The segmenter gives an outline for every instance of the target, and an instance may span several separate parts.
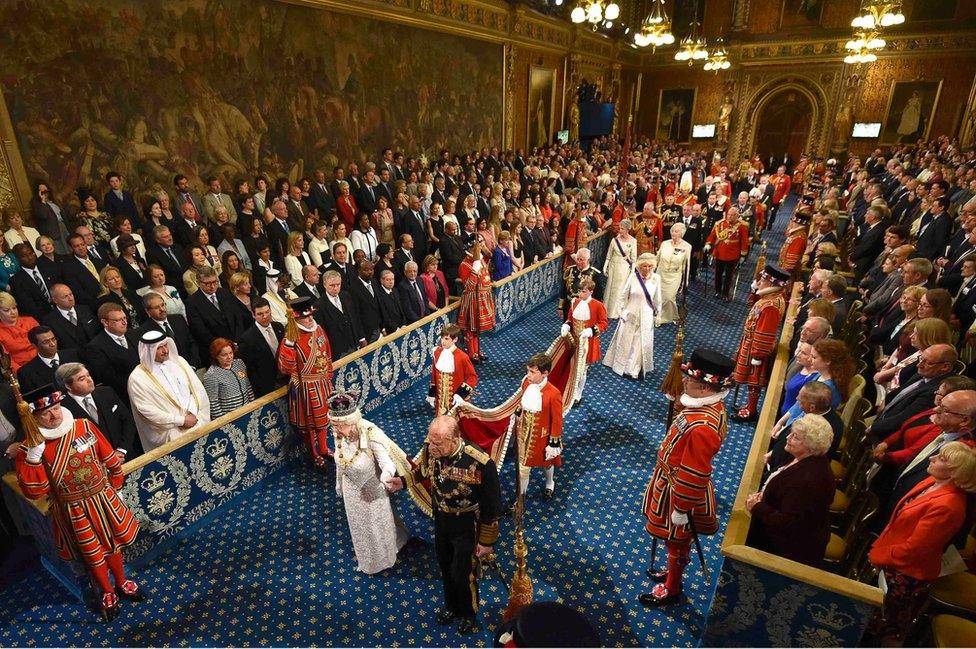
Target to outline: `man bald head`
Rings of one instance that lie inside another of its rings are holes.
[[[949,373],[958,357],[956,350],[952,345],[939,343],[939,344],[932,345],[921,352],[918,365],[918,374],[924,378],[929,379],[944,375]]]
[[[950,393],[942,398],[940,406],[936,408],[931,420],[945,432],[965,432],[972,431],[976,422],[976,391],[970,390],[959,390]]]
[[[808,318],[800,330],[800,340],[811,345],[819,340],[827,337],[831,330],[831,323],[825,318],[818,316],[814,316]]]
[[[428,444],[429,454],[433,457],[442,457],[450,455],[457,450],[459,442],[459,431],[457,425],[457,421],[454,417],[447,415],[442,415],[434,419],[429,426],[428,431]]]

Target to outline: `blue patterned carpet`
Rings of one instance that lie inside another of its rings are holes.
[[[429,522],[401,494],[398,507],[418,543],[408,546],[397,566],[374,578],[356,571],[344,512],[334,493],[334,474],[322,477],[298,460],[242,497],[238,502],[134,573],[151,597],[141,605],[127,604],[112,625],[103,625],[67,595],[30,555],[0,591],[0,646],[96,645],[250,646],[255,645],[422,646],[489,646],[508,592],[497,577],[485,575],[481,582],[481,633],[465,637],[432,621],[442,599]],[[605,646],[697,646],[721,564],[719,547],[752,437],[752,428],[734,424],[715,462],[714,480],[722,529],[717,535],[701,539],[710,577],[706,580],[695,559],[685,575],[686,604],[665,610],[647,611],[636,598],[649,587],[643,570],[648,566],[650,539],[643,529],[640,502],[664,429],[667,403],[658,390],[673,352],[675,326],[657,329],[654,373],[640,383],[622,379],[601,364],[591,367],[584,402],[565,422],[566,462],[556,475],[556,497],[548,502],[541,500],[542,474],[533,475],[527,503],[529,566],[537,599],[559,599],[584,611],[599,629]],[[544,349],[560,328],[555,308],[545,306],[525,315],[522,322],[484,340],[483,347],[492,360],[481,367],[477,403],[493,404],[514,391],[528,356]],[[691,286],[685,352],[703,344],[733,354],[745,315],[744,297],[752,276],[752,263],[743,273],[735,304],[716,303],[700,282]],[[425,386],[418,385],[369,417],[413,452],[429,421]],[[512,575],[511,520],[503,519],[498,559],[507,575]],[[780,215],[777,231],[769,237],[769,259],[775,260],[786,218]],[[514,473],[509,462],[501,477],[506,498],[513,493]],[[614,328],[602,338],[605,351]],[[663,547],[657,561],[663,566]]]

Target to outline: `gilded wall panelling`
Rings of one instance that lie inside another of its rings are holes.
[[[10,207],[14,207],[23,211],[27,209],[31,193],[13,128],[3,95],[3,87],[0,85],[0,210]]]
[[[963,149],[976,145],[976,77],[974,77],[968,100],[962,118],[962,122],[960,132],[960,144]]]

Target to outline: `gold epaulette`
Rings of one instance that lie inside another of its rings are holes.
[[[466,443],[464,447],[464,453],[474,458],[479,464],[484,465],[490,460],[489,455],[480,449],[470,444]]]

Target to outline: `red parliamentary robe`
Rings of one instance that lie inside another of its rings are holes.
[[[438,362],[441,356],[446,350],[439,346],[434,349],[433,355],[434,359],[431,384],[436,408],[438,414],[446,414],[452,407],[453,396],[457,394],[467,400],[478,383],[478,377],[470,358],[465,352],[455,346],[453,349],[454,371],[449,373],[441,372],[438,368]]]
[[[720,399],[714,403],[700,406],[702,399],[689,402],[675,418],[659,448],[656,465],[644,494],[642,508],[646,518],[645,530],[653,536],[668,540],[689,541],[691,536],[689,526],[675,527],[671,522],[671,512],[676,509],[692,517],[697,534],[713,535],[718,529],[714,491],[711,479],[713,458],[718,452],[727,434],[727,419],[723,401]]]
[[[800,266],[806,247],[808,233],[808,229],[805,225],[791,228],[787,231],[785,240],[780,250],[779,257],[779,266],[786,272],[792,273]]]
[[[776,337],[786,304],[782,289],[778,289],[758,297],[749,312],[744,327],[743,335],[736,356],[736,363],[733,378],[736,383],[754,386],[765,386],[768,381],[768,370],[772,364],[772,354],[776,347]],[[751,364],[753,358],[762,362],[758,365]]]
[[[95,423],[87,419],[76,419],[67,434],[55,439],[46,439],[40,464],[26,462],[26,453],[17,454],[16,467],[17,478],[23,494],[33,500],[49,495],[51,503],[51,516],[58,555],[65,560],[80,560],[89,566],[102,565],[105,554],[114,554],[134,541],[138,532],[138,524],[117,493],[123,484],[122,462]],[[62,408],[66,418],[73,417],[68,410]]]
[[[462,330],[478,333],[492,330],[495,325],[495,304],[493,299],[491,274],[486,261],[482,261],[480,272],[475,273],[473,267],[474,259],[468,255],[458,268],[458,276],[464,285],[457,317],[457,324]]]
[[[607,312],[603,303],[591,297],[588,301],[590,316],[586,321],[574,318],[573,313],[582,300],[578,296],[572,302],[569,312],[569,316],[566,321],[571,326],[571,334],[578,345],[580,339],[579,334],[585,329],[591,329],[593,334],[588,340],[587,363],[594,363],[600,360],[601,356],[600,342],[599,335],[607,330],[609,323]]]
[[[322,327],[317,325],[312,333],[299,328],[299,339],[292,345],[284,338],[279,345],[278,358],[279,369],[282,374],[290,376],[289,387],[289,416],[291,424],[301,429],[322,430],[330,424],[329,416],[328,399],[332,392],[332,378],[331,345]]]

